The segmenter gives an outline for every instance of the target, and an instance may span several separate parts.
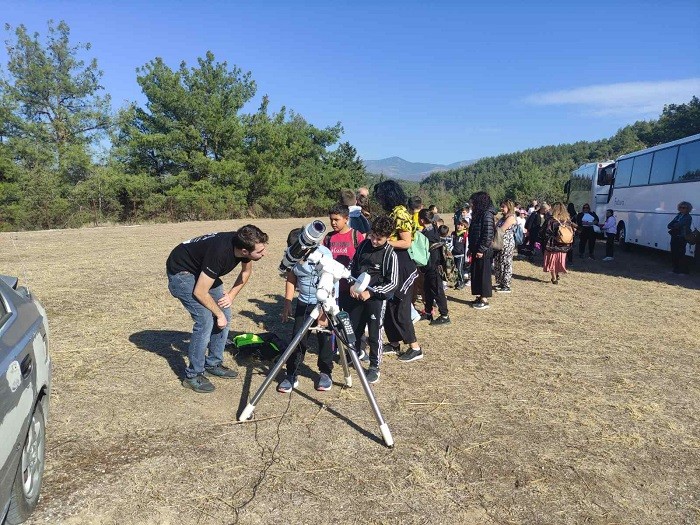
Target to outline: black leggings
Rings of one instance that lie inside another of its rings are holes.
[[[333,364],[334,354],[331,346],[329,333],[317,332],[318,352],[318,357],[317,364],[320,372],[330,375],[333,368]],[[290,356],[287,362],[287,374],[291,376],[298,374],[298,370],[303,360],[308,347],[308,338],[309,334],[308,330],[297,347]],[[294,321],[293,335],[302,327],[308,315],[316,305],[310,305],[297,299],[294,315],[295,323]]]
[[[424,287],[425,309],[426,313],[428,314],[432,313],[433,303],[437,303],[440,315],[444,316],[448,316],[448,308],[442,277],[436,269],[430,269],[425,272],[424,277]]]
[[[349,296],[341,296],[340,303],[341,309],[348,313],[356,339],[356,350],[360,349],[361,338],[366,326],[368,330],[368,337],[367,341],[369,349],[369,358],[371,366],[377,367],[381,364],[383,349],[382,333],[383,323],[386,307],[386,301],[375,299],[364,301],[355,300]]]
[[[685,238],[677,236],[673,236],[671,239],[671,254],[673,269],[673,273],[682,273],[686,274],[689,273],[689,262],[685,255],[687,242]]]
[[[595,244],[596,240],[596,234],[592,227],[583,227],[580,232],[579,253],[580,257],[584,255],[586,249],[586,245],[588,245],[588,252],[590,256],[594,255]]]

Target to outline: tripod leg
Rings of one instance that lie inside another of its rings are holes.
[[[339,357],[340,362],[343,370],[344,376],[345,384],[348,388],[352,388],[352,380],[349,369],[346,352],[348,352],[344,344],[339,344],[338,338],[336,338],[336,344],[338,349]]]
[[[359,358],[355,352],[351,350],[348,353],[358,374],[358,378],[367,397],[380,429],[380,431],[385,442],[388,447],[393,447],[394,441],[388,426],[386,422],[384,421],[374,395],[364,373],[364,370],[361,365]]]
[[[262,397],[272,381],[275,379],[280,370],[284,365],[300,342],[303,337],[318,317],[322,308],[318,304],[311,312],[302,326],[295,335],[285,351],[272,368],[263,382],[256,392],[251,398],[249,402],[238,418],[239,421],[245,421],[251,417],[257,403]]]

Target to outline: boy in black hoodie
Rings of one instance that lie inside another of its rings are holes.
[[[374,291],[366,290],[358,294],[351,288],[348,294],[341,294],[339,298],[339,307],[348,313],[354,332],[361,335],[368,326],[369,366],[366,376],[369,383],[375,383],[379,380],[382,355],[382,333],[383,321],[386,308],[386,300],[391,298],[398,284],[398,262],[392,246],[387,241],[395,227],[394,221],[387,216],[382,215],[374,219],[368,237],[358,245],[349,267],[354,278],[365,272],[370,275],[369,285]],[[356,349],[359,353],[360,338],[358,337]]]
[[[446,262],[444,259],[442,248],[444,242],[435,228],[425,228],[422,232],[428,239],[430,243],[430,258],[427,265],[421,269],[424,271],[424,291],[426,312],[432,312],[433,302],[436,301],[440,316],[431,320],[430,325],[437,325],[450,324],[450,320],[442,277],[439,270],[439,265],[446,269]],[[421,210],[419,213],[419,222],[424,227],[433,223],[433,214],[428,210]]]

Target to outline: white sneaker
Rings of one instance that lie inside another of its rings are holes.
[[[611,261],[615,259],[612,257],[606,257],[602,259],[604,260],[602,261]]]

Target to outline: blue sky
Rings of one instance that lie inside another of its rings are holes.
[[[341,122],[346,132],[341,139],[354,145],[363,159],[378,159],[395,155],[414,162],[449,163],[533,147],[610,137],[621,127],[640,119],[657,118],[665,103],[683,103],[700,94],[700,0],[573,2],[489,2],[486,6],[467,2],[373,1],[276,1],[140,2],[90,1],[0,2],[0,20],[13,26],[21,23],[44,36],[48,19],[64,20],[70,25],[72,42],[90,42],[115,110],[129,101],[144,102],[134,70],[159,55],[174,69],[183,60],[192,65],[210,49],[217,59],[251,72],[259,91],[247,110],[254,111],[265,93],[270,96],[270,110],[277,111],[283,104],[320,128]],[[7,63],[4,47],[0,52],[0,63]]]

